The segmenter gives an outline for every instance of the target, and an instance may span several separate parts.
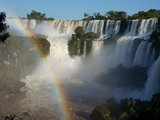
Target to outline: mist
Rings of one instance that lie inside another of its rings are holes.
[[[74,32],[74,29],[78,26],[83,26],[88,33],[89,31],[96,32],[100,32],[102,38],[104,37],[102,33],[102,26],[104,21],[92,21],[88,23],[81,21],[49,21],[51,22],[44,21],[28,20],[24,20],[24,25],[28,28],[35,34],[41,35],[49,41],[50,45],[50,53],[46,58],[42,60],[37,54],[37,52],[34,53],[36,61],[36,64],[32,65],[31,70],[26,67],[26,71],[23,71],[24,73],[22,77],[18,78],[19,81],[25,84],[19,91],[25,96],[21,99],[19,103],[22,109],[26,111],[32,111],[32,114],[35,114],[42,109],[47,109],[49,115],[51,111],[59,113],[60,109],[60,96],[58,96],[56,85],[58,83],[63,90],[63,92],[67,98],[68,101],[70,101],[91,106],[94,106],[105,103],[109,97],[114,97],[119,100],[126,98],[150,99],[152,94],[159,90],[159,87],[153,88],[154,84],[159,82],[158,81],[159,76],[157,72],[160,68],[156,66],[159,65],[159,58],[155,63],[155,52],[152,46],[149,42],[145,40],[154,28],[147,30],[140,31],[139,29],[139,34],[137,36],[137,30],[138,20],[134,21],[134,24],[130,26],[133,31],[128,31],[122,36],[116,36],[119,32],[119,25],[117,21],[115,21],[115,26],[110,23],[110,21],[106,24],[105,37],[113,34],[116,37],[109,37],[104,40],[93,41],[92,49],[90,55],[75,56],[73,57],[69,56],[68,49],[68,42],[71,38],[71,36]],[[20,31],[16,23],[11,20],[10,21],[11,26],[9,30],[12,35],[26,37],[26,35]],[[32,46],[28,39],[25,43],[25,45]],[[156,20],[154,19],[150,19],[151,22]],[[100,23],[101,27],[97,27]],[[155,82],[151,80],[155,78]],[[146,26],[150,26],[147,23]],[[144,25],[146,24],[142,24],[141,27]],[[107,24],[111,24],[110,26]],[[148,27],[144,27],[147,29]]]

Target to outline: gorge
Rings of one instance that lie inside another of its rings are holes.
[[[50,52],[46,59],[47,66],[49,67],[51,73],[46,73],[44,63],[40,61],[32,74],[29,74],[19,81],[23,81],[27,85],[20,90],[26,93],[26,98],[21,102],[31,109],[39,109],[42,107],[46,108],[53,102],[51,98],[53,97],[54,101],[57,101],[52,94],[56,95],[56,91],[52,87],[52,82],[49,74],[53,74],[57,77],[60,84],[64,88],[69,99],[77,102],[96,105],[104,102],[109,97],[114,96],[119,100],[123,98],[131,98],[129,97],[145,100],[151,99],[152,94],[160,92],[159,82],[160,78],[160,57],[158,57],[157,52],[149,38],[155,30],[159,28],[160,22],[158,18],[151,18],[149,19],[138,19],[125,21],[121,20],[92,20],[88,21],[78,20],[45,20],[41,21],[39,20],[17,19],[8,19],[7,22],[10,26],[9,31],[11,35],[18,36],[26,36],[20,29],[18,23],[22,23],[25,29],[28,29],[35,34],[43,36],[50,42]],[[83,49],[83,56],[69,56],[68,46],[68,42],[71,38],[71,35],[74,33],[75,27],[82,26],[85,32],[92,32],[100,34],[100,37],[96,40],[92,41],[92,45],[90,55],[86,55],[87,45],[84,44]],[[52,90],[52,93],[48,92]]]

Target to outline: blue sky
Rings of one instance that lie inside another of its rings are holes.
[[[13,16],[17,16],[26,17],[26,14],[31,12],[31,10],[34,10],[45,13],[47,17],[53,17],[56,19],[66,19],[70,20],[75,19],[82,19],[83,17],[83,13],[86,12],[91,14],[95,12],[99,12],[102,14],[103,14],[107,11],[112,10],[118,10],[125,11],[129,14],[132,14],[137,12],[138,11],[143,10],[145,11],[152,8],[155,9],[160,9],[160,0],[0,0],[0,11],[5,11],[9,17]]]

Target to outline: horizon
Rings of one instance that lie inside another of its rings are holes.
[[[137,1],[139,0],[132,1],[124,0],[120,2],[116,2],[116,0],[93,0],[95,1],[88,0],[84,2],[84,0],[79,1],[77,0],[68,0],[66,3],[65,0],[59,0],[51,1],[47,0],[43,1],[37,1],[25,0],[21,1],[17,0],[12,1],[8,0],[1,0],[0,9],[1,12],[6,12],[8,18],[9,17],[24,17],[33,10],[40,12],[45,13],[47,17],[52,17],[56,19],[57,20],[78,20],[83,18],[83,14],[85,13],[89,13],[91,15],[96,12],[97,13],[99,13],[103,15],[108,11],[112,10],[119,11],[123,11],[127,12],[128,15],[131,15],[138,12],[139,11],[147,11],[150,9],[159,9],[160,0],[154,0],[154,2],[150,0],[145,0]],[[130,9],[133,8],[135,9]]]

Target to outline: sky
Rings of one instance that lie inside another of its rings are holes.
[[[8,17],[15,17],[13,16],[22,17],[26,17],[26,14],[30,13],[33,10],[35,10],[39,12],[45,13],[47,17],[54,17],[55,19],[66,20],[73,20],[82,19],[83,17],[84,12],[91,14],[98,12],[102,14],[103,16],[107,11],[114,10],[121,11],[125,11],[130,15],[142,10],[146,11],[150,9],[160,9],[160,0],[0,0],[0,11],[6,12]]]

